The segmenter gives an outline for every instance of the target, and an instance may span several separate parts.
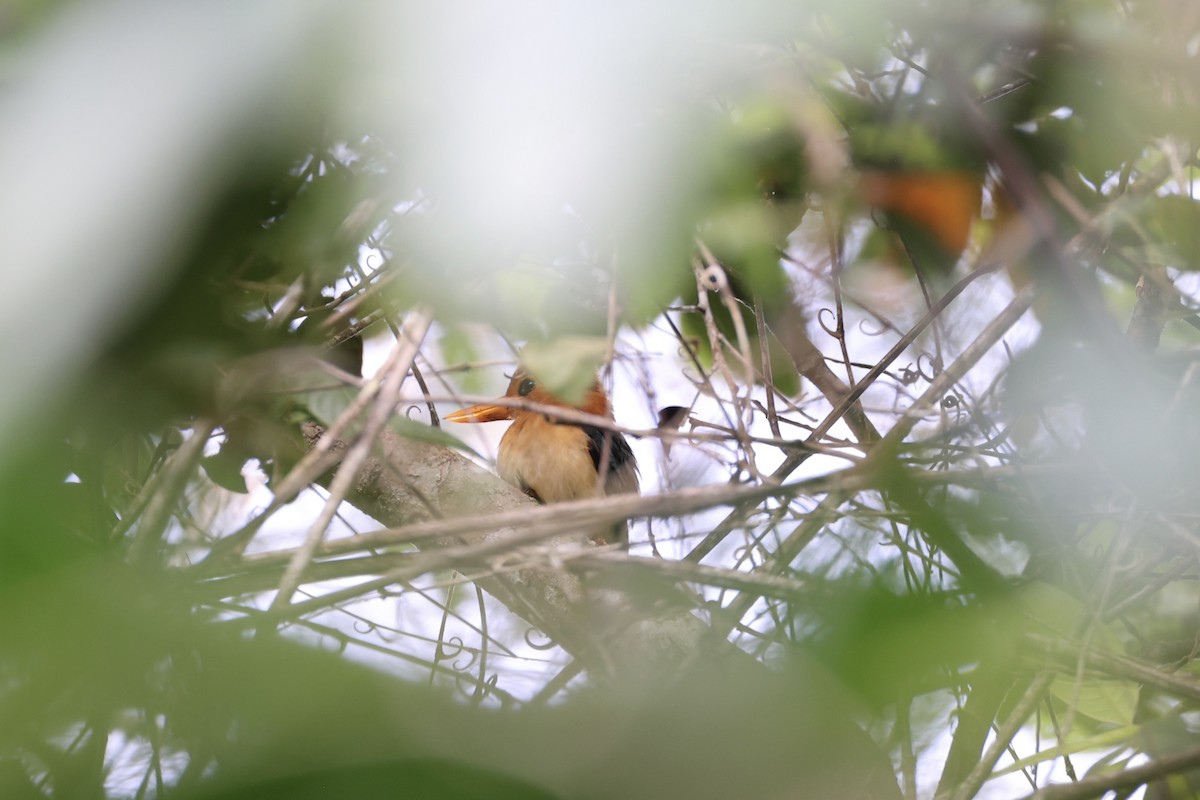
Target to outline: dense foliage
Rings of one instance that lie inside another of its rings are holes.
[[[286,3],[16,3],[0,20],[0,265],[11,295],[0,353],[7,377],[0,407],[0,793],[5,797],[1008,797],[1200,797],[1200,203],[1196,202],[1200,8],[1183,1],[846,0],[837,3],[655,4],[641,10],[370,4],[350,9]],[[599,371],[641,464],[643,496],[541,508],[488,473],[497,431],[441,424],[439,414],[502,388],[522,346],[524,364],[566,394]],[[632,519],[629,553],[582,545],[581,530]]]

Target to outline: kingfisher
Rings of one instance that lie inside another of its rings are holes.
[[[521,489],[539,503],[547,504],[614,494],[637,493],[639,488],[636,460],[628,442],[621,433],[590,425],[559,420],[539,411],[486,403],[454,411],[445,417],[446,421],[468,423],[508,420],[514,421],[500,440],[497,458],[497,466],[500,477]],[[569,408],[613,420],[609,401],[597,377],[579,405],[566,403],[546,389],[532,374],[520,367],[513,376],[502,399],[520,398],[541,406]],[[628,545],[628,527],[621,521],[608,534],[592,537],[597,544]]]

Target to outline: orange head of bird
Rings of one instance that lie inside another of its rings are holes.
[[[501,440],[496,464],[501,477],[542,503],[555,503],[607,494],[637,493],[638,489],[637,464],[629,444],[619,432],[586,423],[561,422],[535,409],[519,408],[494,401],[458,410],[446,416],[447,421],[473,423],[504,420],[514,421]],[[525,370],[519,368],[502,399],[523,400],[540,407],[563,406],[611,420],[610,404],[597,379],[579,404],[566,403],[545,388]],[[621,522],[593,537],[596,542],[624,544],[627,540],[627,527]]]
[[[501,399],[524,400],[536,405],[572,408],[591,414],[604,417],[611,417],[608,400],[598,381],[594,381],[581,403],[576,405],[565,402],[543,387],[541,383],[524,369],[518,369],[511,379],[507,390]],[[530,410],[493,402],[478,404],[452,412],[445,417],[446,421],[462,423],[477,423],[518,419],[522,414],[537,413]]]

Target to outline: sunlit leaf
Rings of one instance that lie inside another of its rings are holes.
[[[1058,676],[1051,685],[1050,690],[1054,697],[1076,713],[1100,723],[1121,726],[1132,725],[1137,707],[1139,695],[1139,685],[1132,681],[1118,681],[1086,678],[1077,686],[1072,676]]]

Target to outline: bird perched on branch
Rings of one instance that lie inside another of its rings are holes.
[[[446,416],[446,421],[475,423],[502,420],[514,420],[500,441],[497,460],[498,472],[503,479],[520,488],[540,503],[553,503],[606,495],[639,492],[636,461],[629,444],[622,434],[591,425],[569,422],[535,410],[485,403],[456,411]],[[521,398],[539,406],[572,408],[596,416],[613,419],[608,399],[597,379],[579,405],[568,404],[547,391],[531,374],[520,368],[512,378],[504,398]],[[595,543],[628,545],[627,523],[621,522],[607,535],[593,537]]]

